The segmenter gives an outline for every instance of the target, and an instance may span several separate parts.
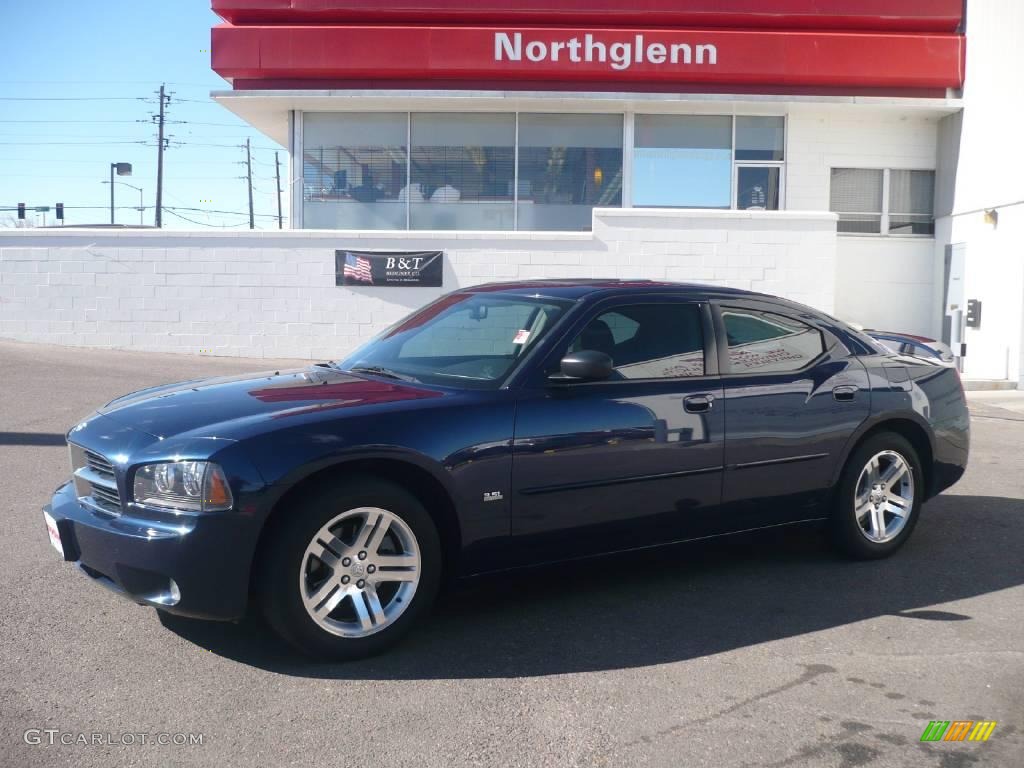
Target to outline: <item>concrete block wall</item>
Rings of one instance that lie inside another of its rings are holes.
[[[936,167],[940,114],[925,111],[883,109],[860,105],[855,109],[839,106],[793,104],[789,110],[787,126],[786,208],[826,210],[830,207],[830,169],[842,167],[932,170]],[[941,334],[941,299],[937,299],[941,269],[937,270],[935,239],[914,237],[838,235],[836,314],[839,318],[867,326],[937,337]]]
[[[935,294],[937,276],[935,266],[937,257],[935,241],[930,238],[888,238],[839,236],[837,244],[837,288],[834,314],[843,320],[878,329],[914,333],[937,338],[941,337],[941,299],[937,300]]]
[[[0,338],[68,345],[254,357],[338,358],[410,311],[455,288],[504,280],[601,276],[701,282],[780,294],[831,312],[834,308],[836,257],[835,216],[829,213],[649,210],[597,210],[592,233],[551,233],[431,232],[415,233],[306,231],[243,233],[211,233],[166,231],[14,230],[0,232]],[[335,287],[334,252],[336,248],[395,250],[444,250],[446,257],[443,288]]]

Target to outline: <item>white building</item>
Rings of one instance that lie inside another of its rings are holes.
[[[524,0],[511,10],[500,0],[419,0],[388,8],[369,0],[214,0],[214,9],[229,21],[213,31],[213,66],[234,85],[214,98],[290,151],[292,232],[220,234],[143,231],[13,231],[0,233],[0,336],[39,341],[236,355],[338,357],[365,337],[442,292],[485,281],[552,277],[609,276],[711,282],[790,296],[865,326],[964,342],[966,377],[1019,382],[1024,364],[1024,161],[1013,151],[1024,113],[1024,4],[1010,0],[968,0],[965,19],[962,0],[835,0],[823,14],[815,1],[785,3],[783,13],[747,0],[690,3],[650,0],[641,14],[625,1],[613,12],[603,0]],[[337,284],[336,251],[443,251],[442,287]],[[962,311],[970,299],[982,302],[981,327],[965,328]]]

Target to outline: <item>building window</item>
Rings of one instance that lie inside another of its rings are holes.
[[[623,114],[471,113],[302,113],[303,227],[350,230],[459,230],[588,231],[594,207],[622,207],[626,187],[624,156],[632,156],[631,205],[642,206],[763,210],[784,208],[785,118],[774,116],[678,115],[638,115],[629,127]],[[926,182],[910,172],[893,187],[894,230],[918,233],[931,225],[930,209],[922,211]]]
[[[401,191],[400,199],[408,199],[410,206],[410,228],[416,230],[510,230],[514,228],[514,164],[515,114],[413,113],[411,117],[411,169],[409,186]]]
[[[736,208],[742,210],[776,210],[780,209],[781,167],[762,165],[738,165],[736,173]]]
[[[785,146],[785,121],[783,117],[769,116],[737,116],[735,120],[736,161],[735,208],[742,210],[779,210],[781,206],[782,177]]]
[[[633,201],[636,206],[703,208],[730,208],[732,177],[732,118],[725,116],[704,116],[636,115],[635,131]]]
[[[761,210],[779,210],[781,199],[785,136],[785,118],[777,116],[725,116],[691,115],[637,115],[635,132],[633,203],[638,206],[648,206]]]
[[[518,228],[522,230],[590,230],[592,222],[593,207],[620,207],[622,202],[623,138],[623,116],[616,115],[520,114],[519,120],[518,209]]]
[[[914,170],[833,168],[831,172],[830,209],[839,214],[838,232],[852,234],[920,235],[934,235],[934,172]]]
[[[934,171],[890,170],[889,177],[888,233],[895,234],[934,235]]]
[[[784,149],[785,141],[784,118],[777,116],[737,116],[736,121],[736,161],[780,162],[784,160]]]
[[[326,113],[305,115],[303,160],[304,194],[303,226],[307,228],[343,229],[406,229],[406,208],[399,196],[407,181],[407,115],[403,113]]]

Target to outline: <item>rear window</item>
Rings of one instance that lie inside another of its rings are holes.
[[[722,314],[727,337],[731,373],[762,373],[795,371],[803,368],[824,352],[824,341],[820,331],[802,322],[786,316],[761,311],[733,308],[723,308]]]

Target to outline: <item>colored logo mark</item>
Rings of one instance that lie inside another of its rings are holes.
[[[997,725],[997,721],[930,721],[921,736],[920,741],[925,742],[950,741],[987,741]]]

